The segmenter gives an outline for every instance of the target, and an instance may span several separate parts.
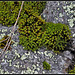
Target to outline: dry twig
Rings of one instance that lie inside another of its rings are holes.
[[[5,41],[9,39],[9,38],[8,36],[5,40],[1,41],[0,42],[0,43]]]
[[[23,0],[22,3],[18,16],[16,21],[14,25],[14,28],[13,28],[8,40],[5,47],[4,47],[3,51],[0,56],[2,56],[4,51],[7,50],[8,50],[9,47],[11,43],[12,38],[13,38],[14,31],[16,26],[21,12],[24,2]],[[11,40],[10,39],[11,37]],[[3,55],[3,57],[4,57],[4,56]]]

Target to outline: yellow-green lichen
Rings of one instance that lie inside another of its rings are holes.
[[[23,60],[27,58],[25,55],[22,55],[21,60]]]
[[[15,51],[15,55],[18,56],[19,59],[20,55],[16,52]]]
[[[48,55],[51,59],[52,55],[53,57],[52,53],[48,53]]]

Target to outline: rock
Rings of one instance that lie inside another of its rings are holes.
[[[18,56],[19,59],[20,55],[17,51],[16,49],[15,51],[15,55]]]
[[[75,34],[73,34],[73,37],[75,37]]]
[[[2,36],[0,36],[0,39],[2,39]]]
[[[45,56],[48,56],[47,51],[44,52]]]
[[[48,53],[48,54],[50,57],[51,58],[53,56],[52,53]]]
[[[64,51],[63,54],[65,57],[71,60],[72,60],[73,57],[70,51],[66,50],[68,51]]]
[[[21,58],[21,60],[23,60],[27,58],[24,54]]]
[[[35,70],[34,74],[38,74],[37,70],[36,72]]]
[[[75,51],[75,44],[72,45],[72,46],[74,49]]]
[[[2,35],[1,33],[2,39],[5,35],[5,34],[4,32]]]
[[[43,71],[43,74],[45,74],[45,71]]]
[[[7,29],[2,29],[2,32],[7,32]]]
[[[22,71],[21,74],[24,74],[24,71]]]
[[[28,53],[25,53],[25,55],[30,55],[30,52],[26,52]]]
[[[5,71],[5,74],[9,74],[8,70],[6,73]]]
[[[57,70],[52,70],[52,74],[63,74],[63,73]]]
[[[0,24],[0,27],[2,27],[2,24]]]

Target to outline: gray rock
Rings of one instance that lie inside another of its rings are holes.
[[[64,51],[63,54],[65,57],[70,59],[71,61],[73,57],[73,56],[70,51]]]
[[[72,44],[72,46],[74,49],[75,51],[75,44]]]

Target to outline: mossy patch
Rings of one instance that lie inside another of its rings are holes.
[[[8,41],[4,39],[6,39],[10,36],[7,35],[5,36],[1,39],[0,40],[0,47],[2,50],[5,46],[7,42]],[[13,44],[14,42],[12,40],[10,45]],[[9,46],[8,50],[9,49],[10,51],[11,47],[12,46]],[[11,38],[10,37],[10,39],[11,39]],[[4,40],[5,40],[5,41],[4,42]]]
[[[27,9],[25,11],[26,13],[24,14],[28,17],[24,17],[26,18],[20,20],[19,23],[19,28],[18,29],[20,34],[19,38],[20,42],[19,44],[22,44],[25,48],[23,49],[28,49],[34,51],[38,49],[38,48],[42,46],[43,42],[42,44],[42,38],[40,37],[44,37],[43,34],[43,33],[45,29],[45,21],[40,17],[42,16],[39,16],[35,13],[34,13],[31,11]]]
[[[51,66],[52,65],[48,64],[45,60],[43,63],[43,68],[47,70],[50,70]]]
[[[75,74],[75,66],[74,64],[74,68],[67,73],[71,74]]]
[[[69,35],[71,35],[71,31],[68,26],[68,25],[63,24],[59,23],[55,23],[47,22],[46,25],[47,26],[46,33],[44,36],[43,41],[45,41],[44,44],[47,48],[48,49],[52,50],[53,49],[58,51],[59,50],[64,50],[64,49],[67,45],[67,44],[70,40],[71,36]]]
[[[21,6],[22,2],[23,1],[0,1],[0,24],[2,24],[2,25],[10,27],[10,26],[14,25],[14,24],[16,20]],[[24,17],[22,18],[24,18],[25,13],[24,15],[26,7],[28,9],[31,11],[31,9],[35,10],[32,12],[36,13],[34,12],[39,12],[38,15],[40,15],[40,14],[43,10],[45,7],[46,2],[45,1],[39,2],[41,1],[25,1],[21,12],[20,18]]]

